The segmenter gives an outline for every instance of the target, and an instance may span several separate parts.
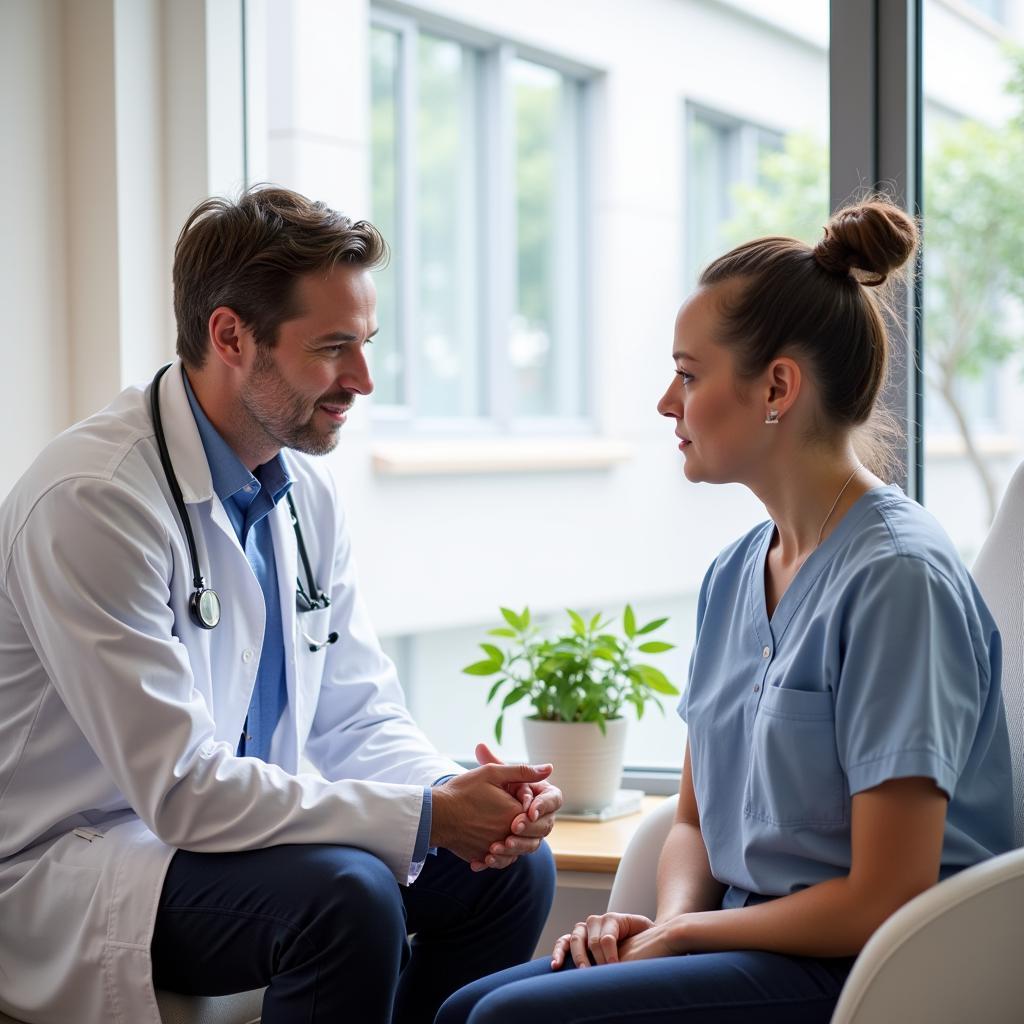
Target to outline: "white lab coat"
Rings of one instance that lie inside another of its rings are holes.
[[[257,670],[265,617],[262,593],[218,497],[176,362],[161,382],[161,407],[170,455],[195,529],[201,567],[223,601],[223,619],[212,632],[194,627],[187,610],[193,581],[185,538],[160,463],[148,406],[148,387],[128,388],[110,407],[66,431],[47,447],[0,507],[0,1010],[39,1024],[159,1024],[148,953],[163,876],[175,848],[204,852],[247,850],[285,843],[333,843],[359,846],[378,856],[404,885],[417,873],[411,862],[422,805],[422,787],[459,767],[438,754],[411,720],[392,665],[380,649],[355,586],[348,534],[330,476],[313,459],[287,452],[293,492],[316,581],[332,596],[330,609],[296,615],[297,548],[285,501],[271,515],[284,631],[288,705],[272,740],[272,764],[234,756]],[[302,633],[320,642],[336,629],[339,641],[313,653]],[[318,769],[300,774],[300,753]]]

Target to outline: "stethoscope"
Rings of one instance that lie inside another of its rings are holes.
[[[157,370],[151,385],[150,406],[161,463],[177,510],[183,526],[190,556],[193,578],[193,592],[189,600],[189,612],[194,623],[202,629],[211,630],[217,626],[221,618],[221,601],[215,590],[209,586],[200,569],[197,547],[190,520],[169,454],[163,429],[159,403],[159,381],[172,364],[168,364]],[[331,600],[316,584],[304,542],[293,498],[289,492],[286,497],[296,538],[298,551],[304,568],[308,588],[304,588],[301,579],[296,580],[296,606],[299,613],[329,608]],[[338,633],[332,631],[324,641],[318,643],[303,632],[311,651],[315,652],[338,640]]]

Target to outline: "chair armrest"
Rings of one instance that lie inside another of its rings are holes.
[[[1024,1017],[1024,966],[1020,957],[1024,944],[1024,849],[1015,850],[968,868],[923,893],[902,907],[878,929],[861,952],[845,985],[832,1018],[832,1024],[876,1024],[881,1021],[898,1021],[905,1024],[1019,1023]]]
[[[635,913],[655,917],[657,896],[656,885],[657,865],[663,845],[673,823],[678,799],[672,798],[664,801],[640,825],[625,851],[615,876],[608,903],[608,911]]]

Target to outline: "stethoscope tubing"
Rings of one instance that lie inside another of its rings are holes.
[[[221,604],[216,591],[208,585],[200,567],[197,544],[188,512],[167,446],[159,402],[159,383],[172,364],[168,364],[157,370],[150,387],[150,408],[160,460],[177,512],[182,523],[191,563],[194,589],[189,601],[190,614],[195,624],[204,629],[213,629],[220,622]],[[317,587],[304,541],[294,500],[290,493],[286,495],[299,553],[307,579],[308,591],[303,588],[301,580],[296,579],[298,611],[308,611],[330,607],[330,598]],[[338,634],[332,631],[326,640],[319,644],[307,637],[311,650],[318,650],[338,640]]]

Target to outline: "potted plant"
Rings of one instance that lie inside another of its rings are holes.
[[[523,722],[528,755],[534,763],[554,763],[554,777],[564,794],[566,811],[598,810],[612,805],[621,777],[626,722],[622,710],[632,704],[639,719],[650,701],[663,713],[657,694],[676,695],[680,692],[658,668],[637,660],[639,654],[659,654],[674,648],[672,643],[646,638],[669,620],[661,617],[638,627],[631,605],[623,611],[621,636],[608,630],[613,620],[598,613],[587,619],[568,608],[569,627],[547,637],[532,621],[528,607],[520,613],[501,607],[504,624],[487,632],[498,641],[479,644],[487,658],[464,667],[465,674],[482,677],[499,676],[489,690],[488,704],[503,694],[494,733],[500,744],[507,708],[527,699],[535,712]]]

